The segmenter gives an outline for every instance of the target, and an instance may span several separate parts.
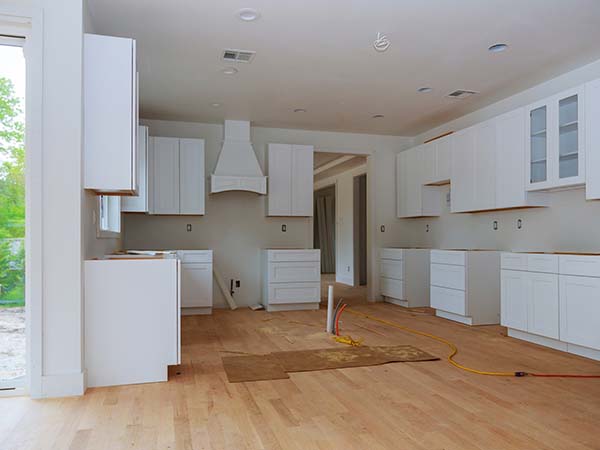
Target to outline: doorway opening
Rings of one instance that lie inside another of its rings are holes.
[[[25,90],[26,80],[24,47],[25,39],[0,35],[0,392],[11,391],[25,386],[27,360],[26,355],[25,265],[25,210],[26,206],[25,189]]]
[[[321,262],[322,288],[326,289],[329,284],[337,284],[336,293],[344,292],[344,297],[358,297],[366,299],[367,293],[367,193],[367,155],[320,152],[316,150],[314,161],[314,208],[313,231],[314,248],[321,249]]]

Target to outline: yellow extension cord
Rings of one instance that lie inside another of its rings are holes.
[[[406,327],[387,320],[378,318],[361,312],[346,308],[345,311],[356,316],[362,317],[366,319],[375,321],[416,335],[424,336],[444,344],[448,346],[451,350],[451,353],[447,356],[447,361],[454,366],[462,370],[472,373],[482,375],[504,377],[513,377],[517,376],[515,372],[494,372],[477,370],[463,365],[457,362],[453,359],[458,353],[458,349],[455,344],[445,339],[435,335]]]

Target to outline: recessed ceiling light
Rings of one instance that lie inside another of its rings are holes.
[[[238,73],[238,69],[231,67],[227,67],[229,68],[224,68],[222,71],[223,74],[229,75],[233,75],[237,73]]]
[[[215,102],[211,104],[211,106],[217,108],[221,106],[221,103]]]
[[[302,108],[297,108],[293,110],[295,114],[296,113],[305,113],[306,111],[306,109]]]
[[[374,119],[384,118],[385,116],[382,114],[376,114],[371,117]]]
[[[432,91],[434,89],[430,87],[421,87],[417,89],[417,92],[422,93],[427,93]]]
[[[504,43],[497,43],[492,45],[487,49],[491,52],[496,53],[497,53],[505,51],[508,47],[508,45]]]
[[[260,14],[257,10],[250,8],[241,8],[236,14],[242,21],[246,21],[248,22],[256,20],[260,18]]]

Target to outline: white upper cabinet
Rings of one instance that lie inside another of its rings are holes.
[[[586,125],[585,129],[586,133],[586,198],[589,200],[600,199],[600,79],[585,84],[585,119]]]
[[[426,185],[438,185],[450,183],[451,148],[452,143],[451,136],[445,136],[422,145],[423,151],[423,183]]]
[[[306,217],[313,216],[313,164],[314,150],[312,146],[306,145],[276,144],[268,144],[268,194],[267,199],[268,205],[268,216],[302,216]]]
[[[585,180],[585,142],[584,91],[583,87],[577,87],[531,105],[527,108],[528,116],[526,123],[526,140],[527,144],[526,159],[526,181],[528,190],[537,190],[552,189],[583,184]]]
[[[138,192],[136,196],[123,196],[121,203],[121,212],[148,212],[148,195],[147,191],[148,169],[147,165],[148,157],[148,143],[149,139],[148,132],[148,127],[140,126],[138,130],[137,147],[138,145],[138,162],[137,167],[138,181]]]
[[[426,171],[431,170],[425,166],[430,164],[429,155],[426,155],[427,145],[422,145],[417,147],[398,153],[396,157],[396,183],[397,217],[402,218],[437,216],[441,215],[442,199],[442,192],[438,186],[425,186],[425,181]]]
[[[138,108],[136,54],[136,41],[131,39],[89,34],[84,34],[83,88],[84,110],[84,188],[104,193],[127,194],[136,194],[138,187],[137,158]]]
[[[203,215],[205,211],[205,190],[204,139],[184,139],[165,137],[151,137],[149,151],[149,192],[151,196],[149,200],[149,212],[153,214],[176,215]]]
[[[473,192],[474,180],[475,161],[474,157],[476,141],[476,130],[474,126],[466,129],[461,130],[453,135],[451,162],[451,212],[464,212],[473,210],[474,201],[475,201]]]

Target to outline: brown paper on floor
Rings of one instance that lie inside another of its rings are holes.
[[[394,362],[410,362],[439,360],[438,358],[409,345],[397,345],[399,346],[359,347],[344,347],[313,350],[307,350],[276,352],[265,355],[252,355],[223,358],[224,367],[230,382],[269,380],[289,378],[287,373],[379,365]]]

